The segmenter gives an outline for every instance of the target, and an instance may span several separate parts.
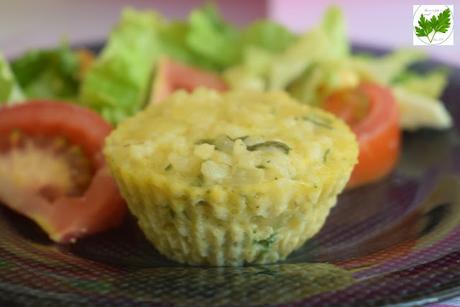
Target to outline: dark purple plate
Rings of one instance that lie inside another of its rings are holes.
[[[0,209],[0,303],[19,305],[102,305],[106,306],[167,304],[182,305],[256,305],[267,304],[376,305],[400,303],[426,303],[439,301],[460,294],[460,140],[458,134],[460,122],[460,107],[456,100],[460,97],[460,69],[452,69],[451,78],[443,98],[456,122],[452,130],[443,132],[425,131],[405,134],[403,152],[396,170],[386,180],[343,194],[319,235],[289,257],[285,262],[273,265],[226,268],[187,267],[169,261],[160,255],[145,239],[133,220],[129,219],[121,228],[85,239],[70,247],[61,247],[51,244],[43,233],[27,220],[4,208]],[[430,62],[415,67],[422,70],[432,67],[435,63]]]

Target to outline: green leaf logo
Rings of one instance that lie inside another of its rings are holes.
[[[415,26],[416,35],[419,37],[427,37],[430,45],[437,33],[446,33],[449,29],[451,25],[451,9],[447,8],[437,15],[433,15],[429,20],[422,14],[418,21],[418,26]]]

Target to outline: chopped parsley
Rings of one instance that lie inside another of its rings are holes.
[[[332,122],[329,120],[325,118],[319,117],[314,117],[310,115],[308,116],[306,116],[302,117],[303,120],[308,121],[313,124],[320,127],[327,129],[332,129]]]
[[[247,146],[247,150],[250,151],[254,151],[265,148],[274,148],[278,149],[282,151],[286,154],[290,154],[289,153],[291,149],[289,146],[284,143],[277,141],[265,141],[267,142],[258,143],[253,145]]]
[[[323,156],[323,162],[326,163],[329,155],[330,153],[330,149],[328,148],[325,152]]]
[[[197,143],[194,143],[198,145],[205,144],[214,145],[215,140],[211,139],[201,139],[195,142]]]
[[[268,238],[262,240],[258,240],[254,241],[254,243],[259,245],[266,249],[269,249],[276,241],[276,233],[272,233]]]

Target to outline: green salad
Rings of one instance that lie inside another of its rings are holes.
[[[390,87],[401,108],[401,126],[406,129],[416,129],[421,127],[444,128],[451,126],[451,118],[439,99],[447,83],[448,69],[442,68],[423,74],[411,70],[411,64],[426,59],[426,55],[419,50],[403,49],[378,57],[367,54],[353,54],[346,33],[345,22],[341,10],[336,7],[329,8],[317,26],[301,34],[293,33],[281,24],[267,20],[259,20],[240,28],[224,20],[213,5],[209,5],[192,11],[186,20],[169,20],[155,11],[138,11],[125,8],[120,20],[109,36],[104,48],[89,64],[83,61],[79,50],[74,50],[64,43],[55,49],[30,51],[8,63],[5,59],[0,56],[0,104],[18,103],[29,98],[41,98],[65,100],[92,108],[113,124],[117,124],[142,109],[148,102],[152,83],[161,58],[167,56],[181,63],[221,75],[230,89],[275,90],[284,90],[303,103],[318,105],[334,91],[355,86],[364,81],[373,81]]]

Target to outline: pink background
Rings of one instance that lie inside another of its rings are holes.
[[[130,1],[114,0],[81,0],[77,1],[67,0],[42,0],[38,1],[22,0],[0,0],[0,50],[10,57],[28,48],[53,46],[65,35],[71,42],[79,43],[104,39],[106,35],[118,18],[120,10],[127,5],[142,8],[153,8],[171,17],[178,18],[186,16],[188,11],[203,2],[199,0],[134,0]],[[384,47],[403,47],[412,46],[412,4],[452,4],[460,13],[460,0],[443,3],[436,1],[405,0],[367,1],[363,0],[355,1],[348,0],[336,1],[272,0],[222,0],[218,1],[226,18],[239,24],[245,24],[256,18],[268,16],[282,22],[294,30],[301,31],[317,23],[326,7],[332,4],[336,4],[342,7],[346,17],[349,35],[353,41]],[[455,28],[454,46],[418,47],[422,48],[437,58],[460,65],[460,20],[455,14]]]

